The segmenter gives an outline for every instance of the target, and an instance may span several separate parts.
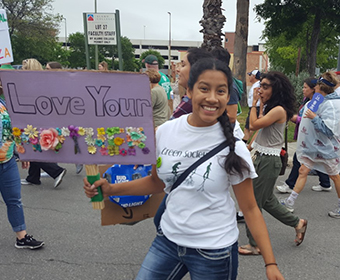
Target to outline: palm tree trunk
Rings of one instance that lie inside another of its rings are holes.
[[[222,0],[204,0],[203,7],[203,18],[199,21],[203,28],[200,32],[203,33],[203,42],[202,47],[210,51],[216,48],[222,48],[222,38],[221,38],[224,34],[222,33],[222,29],[224,25],[226,19],[222,12]]]
[[[321,28],[321,17],[320,13],[316,10],[315,16],[312,33],[311,35],[310,42],[309,54],[307,57],[307,64],[308,72],[311,77],[314,77],[315,75],[316,62],[317,50]]]

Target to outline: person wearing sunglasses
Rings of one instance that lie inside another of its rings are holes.
[[[251,147],[255,150],[254,168],[259,177],[253,179],[253,187],[256,200],[260,210],[264,209],[271,215],[287,226],[293,227],[296,233],[295,244],[298,246],[303,242],[307,226],[307,220],[301,219],[293,214],[284,206],[279,201],[273,192],[275,184],[280,172],[282,165],[280,157],[281,148],[284,142],[284,131],[286,123],[293,116],[295,108],[296,100],[294,89],[288,78],[281,72],[274,72],[263,73],[260,79],[260,87],[255,89],[253,94],[253,98],[249,121],[250,130],[259,131]],[[243,255],[257,255],[262,254],[249,229],[246,220],[246,232],[250,243],[239,247],[239,253]],[[257,117],[256,107],[259,99],[264,106],[263,117]]]

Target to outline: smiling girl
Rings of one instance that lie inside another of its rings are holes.
[[[168,195],[165,211],[162,216],[158,233],[144,261],[136,279],[181,279],[189,272],[192,280],[213,280],[236,279],[238,265],[237,242],[239,232],[237,226],[235,205],[228,190],[232,187],[250,229],[258,243],[264,259],[268,279],[283,279],[275,261],[265,223],[254,198],[251,179],[256,177],[249,152],[242,141],[235,141],[232,128],[225,110],[232,84],[232,78],[230,70],[225,64],[214,59],[202,59],[192,67],[188,84],[188,95],[192,100],[193,112],[166,123],[159,127],[156,133],[156,144],[157,166],[153,166],[152,176],[120,184],[111,184],[102,179],[91,185],[84,179],[86,196],[91,197],[97,194],[97,187],[101,185],[104,195],[143,195],[165,191]],[[186,151],[201,151],[201,155],[208,152],[226,140],[228,146],[195,169],[177,188],[169,192],[177,176],[183,172],[199,158],[184,156]],[[175,154],[162,153],[166,148],[183,152]]]

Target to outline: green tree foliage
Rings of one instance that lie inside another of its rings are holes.
[[[48,61],[56,61],[62,64],[62,66],[67,67],[69,67],[70,63],[69,62],[70,51],[63,47],[63,43],[57,43],[54,48],[53,57]]]
[[[297,37],[290,39],[286,32],[283,33],[275,37],[268,37],[267,40],[266,47],[271,63],[272,67],[276,68],[281,67],[283,72],[287,74],[293,72],[295,73],[297,64],[299,47],[301,50],[300,57],[301,55],[299,71],[308,71],[307,66],[307,61],[308,59],[306,50],[307,44],[305,37],[306,35],[306,26],[298,35]],[[317,53],[316,67],[320,68],[320,71],[323,72],[329,69],[336,67],[338,50],[337,43],[337,38],[335,30],[323,27],[321,30],[320,35],[321,40],[318,46]]]
[[[305,66],[301,69],[306,69],[312,77],[315,72],[315,67],[323,61],[328,61],[333,57],[331,43],[336,47],[337,41],[340,31],[340,1],[336,0],[265,0],[263,4],[256,5],[255,10],[259,19],[264,19],[266,28],[263,35],[269,41],[272,48],[272,55],[274,50],[278,50],[279,54],[277,56],[282,58],[286,58],[291,61],[294,60],[294,55],[288,55],[289,51],[295,50],[296,56],[298,48],[301,47],[303,51]],[[277,47],[279,42],[286,41],[282,48]],[[287,44],[290,40],[293,44]],[[271,40],[277,41],[275,42],[270,42]]]
[[[160,69],[162,69],[164,64],[164,59],[159,52],[151,49],[149,49],[141,54],[140,59],[140,63],[145,69],[145,65],[143,61],[144,60],[146,56],[151,55],[155,55],[157,57],[158,61],[159,70]]]
[[[77,32],[69,36],[70,53],[69,58],[69,66],[72,68],[82,68],[86,67],[85,39],[84,33]],[[134,49],[130,41],[127,37],[121,37],[122,50],[123,64],[123,71],[137,71],[141,68],[134,56]],[[99,61],[105,61],[109,64],[109,69],[118,69],[118,50],[117,46],[107,45],[99,45],[98,48],[98,57]],[[91,69],[95,69],[95,48],[94,44],[89,46],[90,57]]]
[[[21,64],[22,60],[28,58],[36,58],[43,64],[55,58],[55,50],[59,47],[56,38],[57,30],[62,18],[58,15],[53,15],[51,12],[51,4],[54,0],[2,0],[0,3],[0,8],[5,9],[7,14],[12,45],[15,64]]]
[[[85,38],[83,33],[77,32],[78,33],[70,34],[68,39],[69,43],[69,49],[70,53],[69,58],[69,66],[72,68],[82,68],[86,67],[85,45]]]
[[[138,71],[141,67],[141,63],[140,65],[139,60],[135,59],[134,51],[135,51],[131,42],[127,37],[121,37],[122,52],[123,62],[123,70],[126,71]],[[118,48],[117,46],[113,46],[113,54],[116,60],[118,57]],[[118,69],[118,61],[115,61],[116,65],[115,64],[115,69]]]

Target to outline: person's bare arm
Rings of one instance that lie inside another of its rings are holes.
[[[228,116],[231,123],[235,123],[235,122],[237,118],[237,111],[238,105],[236,104],[232,104],[234,105],[227,105],[226,107]]]
[[[266,225],[263,217],[257,205],[255,198],[252,184],[252,180],[248,178],[239,184],[233,186],[234,193],[237,199],[240,209],[243,213],[246,222],[248,227],[256,242],[261,252],[261,254],[264,260],[265,264],[271,264],[276,263],[268,233]],[[266,267],[267,279],[273,280],[284,279],[277,266],[278,265],[270,265]]]
[[[90,198],[98,194],[97,188],[100,186],[102,190],[103,196],[120,195],[143,195],[154,194],[163,192],[165,186],[162,180],[160,180],[157,174],[155,165],[152,168],[152,174],[153,175],[123,183],[111,184],[105,179],[101,179],[97,181],[92,185],[87,181],[87,178],[84,178],[84,188],[86,195]]]

